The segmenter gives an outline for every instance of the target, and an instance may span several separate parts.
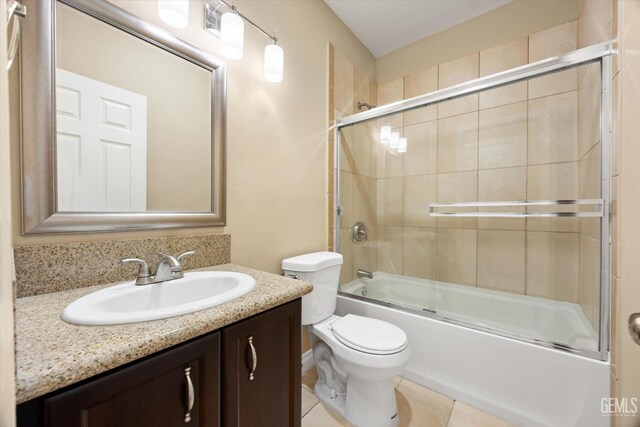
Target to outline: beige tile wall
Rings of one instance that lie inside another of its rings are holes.
[[[384,249],[378,251],[377,270],[399,272],[415,276],[573,302],[581,302],[579,290],[580,224],[573,219],[541,220],[474,218],[430,218],[425,212],[429,202],[456,202],[561,198],[579,197],[578,116],[577,74],[575,70],[466,97],[404,114],[404,128],[396,117],[392,122],[409,140],[409,152],[399,161],[404,163],[403,176],[378,175],[378,245]],[[522,38],[380,85],[378,103],[382,104],[418,95],[575,49],[577,45],[576,22],[572,22]],[[400,226],[404,227],[401,251],[391,254],[390,248],[400,247]],[[417,245],[424,242],[429,247],[435,246],[435,254]],[[401,255],[410,259],[402,262],[398,259]],[[591,319],[592,302],[588,311]]]
[[[341,282],[349,282],[353,276],[355,266],[369,270],[375,270],[377,251],[376,240],[378,216],[382,216],[391,224],[398,221],[402,222],[402,208],[387,212],[378,210],[377,195],[378,191],[376,178],[379,169],[384,171],[384,158],[382,162],[376,157],[373,124],[368,123],[341,129],[340,171],[341,203],[343,210],[340,232],[341,252],[345,258],[341,272]],[[340,52],[330,44],[329,49],[329,159],[333,158],[334,120],[358,112],[357,102],[375,104],[378,97],[388,96],[387,92],[378,93],[376,84],[357,68]],[[329,162],[328,174],[329,208],[328,214],[329,222],[329,250],[334,250],[333,198],[334,173],[333,162]],[[349,229],[355,221],[362,221],[369,226],[369,241],[362,245],[355,245],[351,242]],[[402,190],[398,193],[389,191],[389,197],[399,194],[400,201],[398,206],[402,206]],[[390,176],[394,173],[390,167]],[[398,204],[394,201],[392,205]]]
[[[598,289],[599,223],[595,220],[581,222],[575,218],[548,219],[432,218],[427,215],[428,203],[513,200],[599,198],[599,127],[595,119],[599,112],[599,74],[595,67],[591,70],[570,70],[355,126],[343,130],[344,152],[343,177],[343,228],[360,219],[376,227],[365,246],[344,242],[343,252],[351,250],[351,263],[343,274],[343,281],[351,280],[357,267],[572,302],[580,304],[587,318],[597,327],[599,294]],[[377,89],[377,104],[382,105],[577,49],[578,24],[573,21],[486,50],[379,85]],[[377,142],[379,126],[389,124],[409,140],[408,152],[403,155],[394,154]],[[362,201],[351,196],[357,175],[375,182],[375,192],[364,191]],[[376,206],[375,213],[358,212],[358,207]],[[357,260],[354,254],[359,251],[365,253]],[[349,237],[345,227],[343,236]]]

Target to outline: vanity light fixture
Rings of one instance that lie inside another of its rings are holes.
[[[265,46],[264,69],[264,77],[267,81],[274,82],[281,82],[283,78],[283,49],[275,43]]]
[[[217,0],[217,5],[205,4],[205,29],[211,32],[215,35],[220,35],[221,41],[221,50],[224,55],[232,59],[242,59],[243,43],[244,21],[248,23],[262,33],[272,41],[272,44],[267,45],[265,49],[264,66],[264,77],[267,81],[274,82],[281,82],[283,78],[283,67],[284,53],[282,48],[278,44],[278,40],[275,34],[271,35],[238,11],[234,5],[230,5],[224,0]],[[220,16],[219,8],[224,5],[229,11]]]
[[[189,0],[158,0],[157,4],[158,14],[163,21],[169,25],[178,28],[184,28],[188,25],[189,5]]]
[[[391,136],[391,126],[387,125],[383,125],[380,130],[380,143],[385,144],[389,144]]]
[[[234,6],[232,6],[230,11],[223,14],[221,20],[221,52],[227,57],[231,59],[238,59],[242,58],[243,54],[244,28],[244,23],[242,18],[238,15]]]

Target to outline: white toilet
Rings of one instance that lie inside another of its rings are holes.
[[[286,276],[313,282],[314,290],[302,298],[302,322],[312,334],[313,353],[319,376],[315,389],[316,396],[352,424],[359,427],[386,427],[399,425],[393,381],[394,376],[400,374],[409,360],[410,352],[407,337],[403,330],[387,322],[371,318],[348,314],[343,317],[335,315],[340,270],[343,260],[342,255],[332,252],[316,252],[282,260],[282,267]]]

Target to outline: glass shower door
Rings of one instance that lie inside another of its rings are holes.
[[[601,105],[606,88],[602,81],[605,58],[488,89],[467,90],[464,96],[438,98],[440,91],[430,94],[437,100],[368,120],[352,120],[339,128],[340,155],[337,181],[339,188],[339,247],[346,259],[340,286],[343,293],[416,311],[454,323],[534,343],[601,358],[606,354],[606,311],[608,282],[606,265],[608,230],[607,134],[600,127],[607,116]],[[367,241],[358,242],[353,227],[361,221],[367,228]]]
[[[435,175],[423,176],[405,176],[405,170],[412,167],[411,162],[407,164],[400,137],[402,131],[404,114],[400,113],[380,119],[375,119],[340,128],[340,153],[338,178],[340,214],[338,218],[339,226],[339,249],[345,259],[341,275],[341,292],[369,300],[424,312],[433,312],[435,308],[435,223],[425,214],[426,204],[430,199],[422,195],[424,188],[435,189]],[[413,195],[420,195],[417,200]]]
[[[581,350],[599,351],[601,222],[604,209],[601,190],[600,98],[600,63],[593,63],[440,104],[438,124],[438,201],[430,204],[429,215],[437,220],[437,288],[440,296],[436,305],[437,315],[518,338]]]

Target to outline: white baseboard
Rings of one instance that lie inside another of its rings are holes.
[[[313,357],[313,354],[312,349],[308,350],[302,354],[302,372],[304,372],[311,368],[315,366],[315,361]]]

